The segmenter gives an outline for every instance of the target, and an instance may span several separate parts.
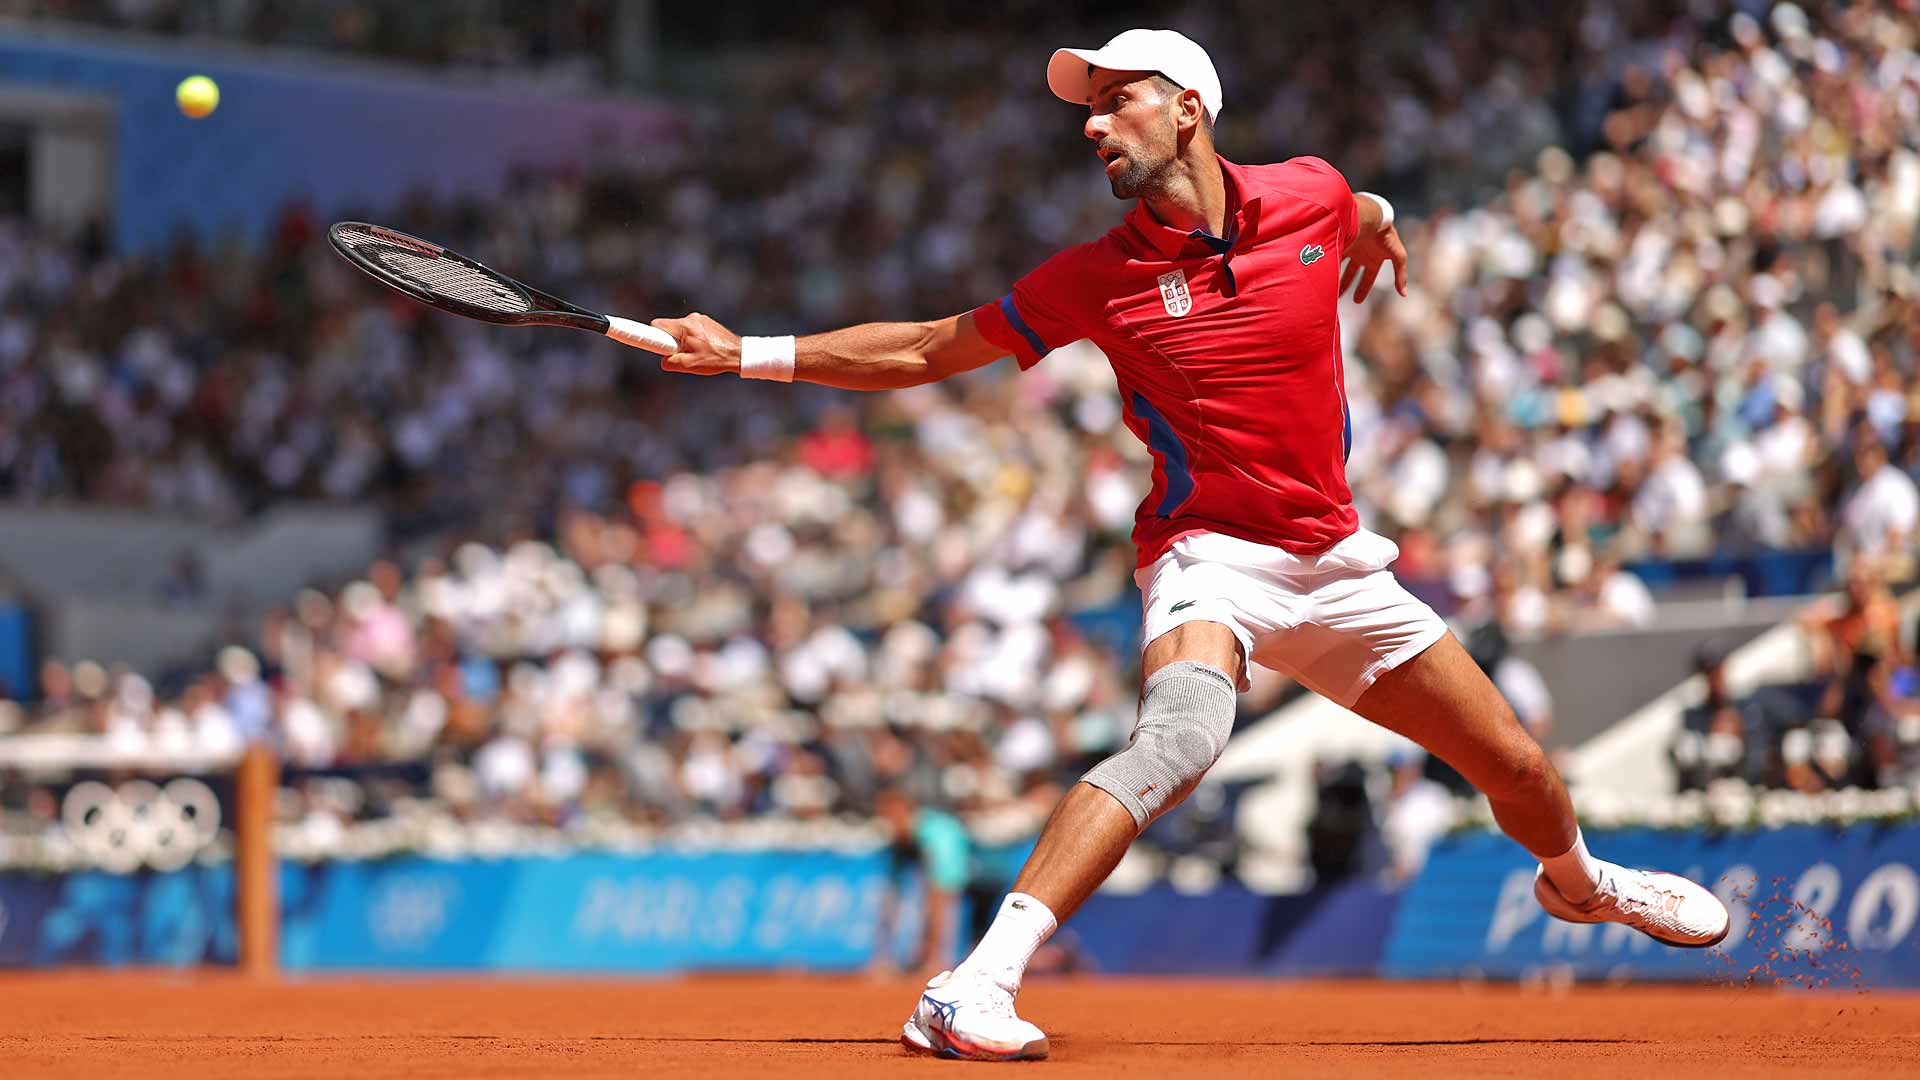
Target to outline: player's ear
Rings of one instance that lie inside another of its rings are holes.
[[[1199,92],[1191,89],[1183,89],[1176,99],[1176,127],[1181,135],[1189,135],[1197,131],[1203,126],[1204,116],[1204,109]]]

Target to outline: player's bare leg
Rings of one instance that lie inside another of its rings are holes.
[[[1157,815],[1184,799],[1224,745],[1244,659],[1237,639],[1225,625],[1196,620],[1174,627],[1151,642],[1143,655],[1140,723],[1128,751],[1109,759],[1066,793],[1054,810],[990,928],[962,964],[930,982],[901,1038],[909,1048],[966,1057],[1006,1059],[1040,1057],[1047,1053],[1045,1034],[1013,1013],[1013,1001],[1033,952],[1108,877],[1140,832]],[[1204,718],[1184,714],[1196,710],[1212,714]]]
[[[1362,717],[1414,740],[1457,770],[1487,797],[1498,825],[1542,862],[1535,891],[1543,907],[1554,916],[1576,922],[1622,921],[1668,944],[1695,947],[1718,944],[1730,925],[1724,905],[1703,887],[1672,875],[1633,870],[1597,859],[1587,852],[1566,788],[1540,746],[1523,729],[1502,695],[1450,633],[1414,658],[1381,675],[1352,707]]]
[[[1450,633],[1417,656],[1381,675],[1353,706],[1353,711],[1374,723],[1408,737],[1454,768],[1488,798],[1496,821],[1507,834],[1543,861],[1573,849],[1579,828],[1566,788],[1542,749],[1524,729],[1503,696]],[[1578,890],[1579,884],[1570,881],[1563,887]]]

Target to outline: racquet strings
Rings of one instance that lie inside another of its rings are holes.
[[[523,293],[490,273],[404,242],[401,238],[381,230],[355,226],[341,229],[336,233],[341,243],[395,278],[449,300],[507,315],[528,313],[534,309]]]

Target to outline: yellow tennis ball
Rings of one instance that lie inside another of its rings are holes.
[[[176,90],[176,101],[181,111],[190,118],[199,119],[211,114],[219,104],[220,94],[218,86],[212,79],[202,75],[193,75],[181,81]]]

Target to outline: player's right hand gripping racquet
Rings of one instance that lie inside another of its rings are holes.
[[[328,239],[343,258],[366,274],[414,299],[453,314],[497,324],[560,326],[600,333],[622,343],[666,356],[679,350],[672,335],[641,322],[592,312],[543,293],[437,244],[389,228],[358,222],[338,222],[328,229]]]

